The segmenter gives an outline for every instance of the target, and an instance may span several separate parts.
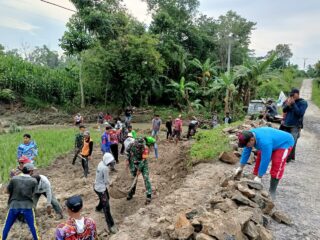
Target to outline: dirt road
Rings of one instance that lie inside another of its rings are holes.
[[[297,239],[298,240],[306,239],[313,240],[320,239],[320,158],[320,109],[314,105],[311,101],[312,81],[308,79],[304,81],[301,90],[301,97],[307,99],[309,106],[305,115],[304,124],[304,128],[298,141],[296,161],[287,165],[284,177],[279,186],[276,206],[290,215],[294,221],[294,226],[290,227],[284,225],[272,224],[272,229],[277,240]]]

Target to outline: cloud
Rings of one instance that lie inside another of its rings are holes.
[[[29,16],[35,18],[39,17],[52,19],[61,22],[67,22],[74,12],[63,9],[44,2],[40,0],[0,0],[0,4],[3,6],[0,9],[0,15],[6,15],[11,14],[9,15],[25,16]],[[45,0],[71,9],[76,9],[71,2],[67,0]]]
[[[25,31],[33,32],[35,30],[40,28],[37,26],[35,26],[27,22],[17,19],[9,17],[4,16],[0,16],[0,26],[2,27],[14,29]]]
[[[150,24],[152,20],[152,17],[149,13],[148,15],[147,5],[146,3],[141,1],[142,0],[125,0],[123,1],[127,8],[129,13],[137,19],[142,22],[147,23],[145,24]]]

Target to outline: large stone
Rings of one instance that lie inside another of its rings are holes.
[[[225,199],[218,195],[216,195],[212,197],[209,202],[210,202],[211,207],[214,208],[215,205],[219,203],[221,203],[225,201]]]
[[[148,232],[153,238],[157,238],[157,237],[161,236],[161,231],[158,227],[157,225],[153,224],[149,227]]]
[[[255,157],[253,152],[251,152],[249,159],[247,163],[247,164],[252,165],[255,161]]]
[[[212,207],[214,208],[212,209],[218,209],[224,212],[228,212],[229,211],[237,208],[237,206],[233,200],[232,202],[232,200],[228,198],[226,199],[222,202],[218,203]]]
[[[206,234],[219,240],[232,239],[237,239],[242,240],[243,238],[241,227],[240,223],[237,222],[236,216],[223,215],[223,216],[216,217],[212,218],[208,221],[203,222],[202,224],[203,226],[202,233]]]
[[[257,225],[259,235],[257,239],[258,240],[273,240],[273,236],[271,232],[272,231],[267,230],[267,229],[260,225],[258,227]]]
[[[251,180],[247,180],[246,182],[249,187],[250,188],[258,190],[262,190],[263,189],[263,185],[257,182]]]
[[[174,226],[174,230],[172,234],[170,235],[172,238],[176,238],[182,240],[187,239],[193,234],[194,230],[194,229],[190,222],[186,217],[185,213],[180,213],[177,217]]]
[[[239,205],[247,205],[253,207],[260,207],[255,203],[253,202],[243,195],[238,191],[233,195],[232,200]]]
[[[275,220],[280,223],[283,223],[287,225],[292,225],[293,223],[290,217],[285,213],[279,210],[277,210],[273,212],[272,217]]]
[[[262,212],[260,208],[253,208],[246,206],[242,206],[237,209],[240,211],[247,211],[252,213],[252,216],[250,220],[256,223],[257,224],[263,224],[263,219]]]
[[[214,238],[210,236],[203,233],[200,233],[196,235],[196,240],[216,240]]]
[[[250,221],[246,223],[244,227],[243,232],[245,234],[250,238],[248,239],[253,239],[251,240],[257,239],[257,238],[259,235],[258,229],[256,225],[255,226],[254,222]]]
[[[256,194],[256,196],[250,200],[254,201],[253,202],[257,203],[262,210],[264,214],[270,214],[272,211],[274,207],[274,204],[270,198],[263,197],[261,194]]]
[[[225,133],[229,133],[230,134],[231,133],[235,133],[236,132],[236,128],[232,127],[227,127],[228,128],[224,128],[222,131]]]
[[[231,164],[237,164],[235,163],[239,162],[239,157],[238,157],[232,152],[222,152],[219,157],[219,160],[226,163]]]
[[[255,197],[256,194],[254,190],[252,190],[240,183],[238,183],[237,186],[238,190],[244,195],[245,195],[245,196],[250,198]]]

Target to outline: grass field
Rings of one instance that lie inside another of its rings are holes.
[[[36,161],[36,166],[41,167],[49,165],[54,159],[72,150],[74,145],[74,139],[75,135],[78,131],[78,129],[74,127],[64,128],[57,129],[53,128],[47,129],[37,129],[19,132],[20,133],[7,134],[1,135],[0,142],[0,152],[2,153],[0,159],[0,182],[7,181],[8,179],[9,171],[17,166],[17,161],[16,157],[18,144],[22,143],[24,133],[29,133],[34,141],[37,143],[38,149],[39,154]],[[95,147],[100,141],[100,133],[96,130],[91,130],[91,135],[95,143]]]
[[[229,142],[229,138],[221,131],[228,126],[222,125],[220,127],[209,130],[199,130],[195,137],[196,141],[192,146],[190,152],[191,157],[189,163],[188,161],[188,166],[191,166],[201,162],[205,162],[214,161],[218,158],[219,154],[224,151],[230,151],[231,149]],[[230,126],[238,126],[241,122],[236,122],[229,125]]]
[[[320,109],[320,85],[319,87],[320,83],[318,86],[318,81],[320,81],[320,79],[318,78],[313,81],[312,94],[312,100]]]

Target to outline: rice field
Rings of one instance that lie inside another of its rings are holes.
[[[17,149],[19,144],[23,142],[23,134],[29,133],[38,146],[38,156],[36,162],[36,167],[41,167],[49,165],[56,158],[73,150],[75,134],[79,133],[78,132],[78,128],[72,127],[65,128],[61,128],[38,129],[29,130],[16,133],[11,133],[0,135],[0,182],[7,181],[10,170],[17,166]],[[95,147],[99,147],[100,137],[100,132],[96,130],[91,130],[91,135],[95,143]]]

